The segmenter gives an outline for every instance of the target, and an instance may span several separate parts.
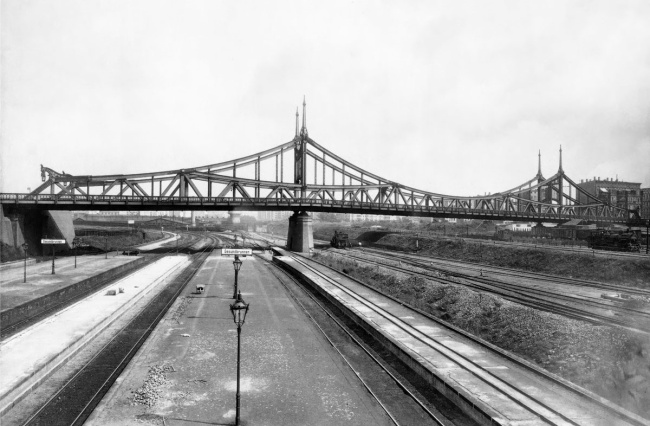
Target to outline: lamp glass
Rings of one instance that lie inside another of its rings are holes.
[[[241,294],[239,294],[236,302],[230,305],[230,309],[233,316],[234,323],[240,326],[244,324],[246,315],[249,308],[249,304],[246,304],[241,297]]]
[[[239,271],[243,262],[241,260],[237,259],[236,258],[233,262],[234,268],[237,271]]]

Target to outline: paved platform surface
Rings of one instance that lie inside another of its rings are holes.
[[[228,305],[232,303],[234,275],[231,257],[221,257],[216,250],[209,258],[190,284],[91,416],[86,425],[122,425],[163,424],[167,426],[190,425],[234,425],[236,377],[236,329]],[[390,425],[391,421],[313,324],[287,294],[284,288],[257,257],[245,257],[239,276],[240,290],[250,309],[242,330],[241,399],[241,425]],[[142,390],[145,382],[150,386],[146,392],[155,403],[151,406],[134,402],[134,391]],[[163,381],[161,375],[147,377],[152,367],[166,368]],[[196,284],[204,284],[204,294],[193,294]]]
[[[63,354],[81,344],[82,340],[99,331],[108,319],[117,315],[144,292],[149,291],[151,287],[161,283],[181,266],[190,262],[186,256],[170,256],[165,257],[122,279],[109,287],[113,289],[123,288],[124,292],[113,295],[107,295],[107,289],[103,289],[29,328],[3,341],[0,347],[0,396],[3,408],[16,397],[15,393],[22,393],[28,381],[38,380],[37,375],[59,363]]]
[[[25,262],[25,260],[20,260],[0,263],[0,272],[15,268],[19,268],[22,270],[24,266],[25,263],[28,265],[33,265],[37,263],[35,258],[28,257]]]
[[[0,310],[3,311],[76,283],[108,270],[133,261],[138,257],[117,255],[109,253],[107,260],[105,255],[86,255],[77,257],[77,269],[74,268],[74,257],[60,257],[55,260],[55,275],[51,274],[52,266],[50,261],[27,266],[27,282],[23,284],[24,274],[23,268],[14,268],[0,271]]]

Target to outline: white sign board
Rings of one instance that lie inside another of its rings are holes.
[[[128,220],[128,224],[134,224],[135,221],[133,220]]]
[[[65,244],[67,240],[63,239],[41,239],[41,244]]]
[[[222,251],[222,255],[241,255],[245,256],[248,255],[252,255],[252,249],[241,249],[227,248],[223,248]]]

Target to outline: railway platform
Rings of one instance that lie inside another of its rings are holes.
[[[460,407],[480,424],[540,425],[545,424],[597,426],[624,425],[649,425],[648,421],[560,378],[545,372],[537,367],[471,336],[441,321],[436,320],[404,305],[398,301],[373,290],[342,274],[334,273],[324,266],[280,249],[273,249],[278,255],[274,260],[312,286],[328,300],[351,317],[362,327],[372,334],[423,378]]]
[[[27,282],[24,284],[24,271],[22,267],[3,270],[0,274],[0,311],[4,311],[64,288],[117,267],[136,261],[139,257],[117,255],[113,252],[109,254],[107,258],[104,254],[98,255],[86,255],[77,257],[77,268],[74,268],[74,257],[60,257],[55,260],[55,274],[52,276],[52,266],[50,261],[27,265]]]
[[[214,250],[143,346],[87,421],[86,425],[121,425],[148,422],[170,426],[208,424],[227,425],[235,422],[237,332],[229,306],[233,301],[234,272],[231,257],[222,256]],[[239,287],[243,298],[250,307],[241,335],[241,424],[288,425],[388,425],[393,423],[327,341],[272,274],[263,261],[256,257],[245,257],[239,275]],[[203,293],[196,292],[196,285],[203,285]]]
[[[4,414],[57,368],[90,341],[97,334],[109,325],[147,292],[164,281],[189,262],[186,256],[167,256],[112,284],[108,289],[105,288],[22,331],[2,341],[0,348],[0,414]]]

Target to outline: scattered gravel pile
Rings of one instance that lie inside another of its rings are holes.
[[[545,369],[596,393],[646,418],[650,418],[650,341],[638,334],[612,327],[598,326],[550,313],[532,309],[487,293],[477,292],[460,285],[437,283],[434,278],[426,279],[371,266],[366,266],[330,251],[315,256],[316,259],[363,282],[430,314],[444,320],[501,348],[514,353],[536,364]]]
[[[147,378],[144,383],[139,389],[132,391],[133,395],[133,399],[132,400],[134,405],[139,404],[151,407],[157,403],[160,397],[160,387],[167,383],[166,373],[174,370],[173,366],[169,365],[163,365],[161,366],[154,366],[150,367]]]
[[[172,314],[170,320],[176,322],[176,323],[180,323],[179,319],[184,313],[187,307],[191,302],[191,298],[187,297],[180,297],[181,301],[176,309]]]

